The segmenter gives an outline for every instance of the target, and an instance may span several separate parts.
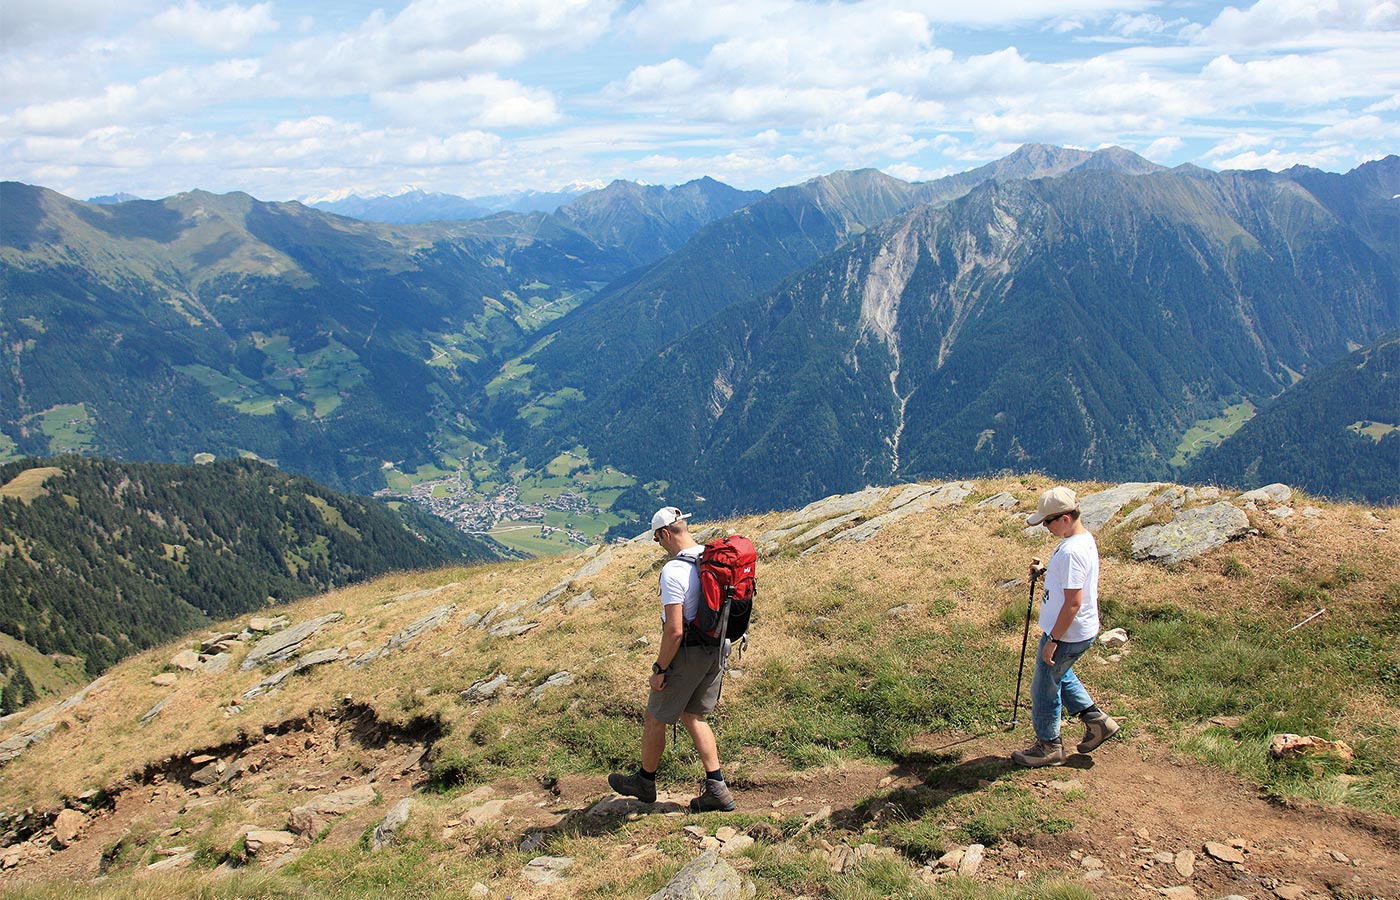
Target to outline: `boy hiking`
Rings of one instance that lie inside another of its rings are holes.
[[[694,620],[702,597],[697,562],[704,548],[689,533],[686,514],[671,506],[656,511],[651,521],[652,537],[670,556],[660,573],[663,634],[649,680],[650,693],[645,715],[640,768],[633,774],[610,773],[608,783],[615,792],[650,803],[656,800],[656,773],[666,744],[666,726],[680,721],[689,733],[706,772],[702,792],[689,803],[691,811],[733,811],[736,802],[724,781],[714,734],[705,719],[718,702],[724,647],[707,644],[685,624]]]
[[[1060,486],[1041,494],[1036,512],[1027,517],[1028,525],[1042,525],[1061,541],[1044,570],[1032,565],[1031,578],[1045,572],[1045,593],[1038,622],[1042,631],[1031,686],[1033,726],[1037,740],[1030,747],[1012,753],[1013,762],[1029,767],[1063,765],[1067,756],[1061,740],[1060,728],[1062,708],[1080,717],[1088,729],[1076,750],[1088,754],[1119,731],[1118,723],[1098,708],[1073,671],[1071,666],[1094,643],[1100,628],[1098,605],[1099,558],[1095,539],[1080,520],[1079,502],[1073,490]]]

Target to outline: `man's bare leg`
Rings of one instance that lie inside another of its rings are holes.
[[[649,772],[654,772],[658,769],[666,744],[666,724],[654,718],[649,712],[644,715],[644,729],[641,758],[642,768]],[[711,736],[711,746],[713,747],[713,736]],[[691,726],[687,725],[688,731]]]
[[[706,772],[714,772],[720,769],[720,764],[715,737],[711,728],[702,716],[683,712],[681,719],[693,742]],[[658,749],[657,760],[659,761],[661,753]],[[664,725],[662,738],[664,750]]]

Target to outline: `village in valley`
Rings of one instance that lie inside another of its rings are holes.
[[[485,535],[528,553],[556,553],[593,544],[617,519],[606,510],[621,489],[633,480],[609,467],[593,473],[585,456],[566,451],[543,471],[516,474],[502,478],[500,472],[466,466],[450,473],[439,470],[436,477],[410,481],[390,478],[390,486],[375,493],[377,497],[411,501],[467,533]]]

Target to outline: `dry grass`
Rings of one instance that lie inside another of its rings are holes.
[[[62,474],[63,469],[55,467],[36,467],[24,471],[0,487],[0,497],[12,497],[17,498],[27,505],[34,499],[47,493],[45,482],[53,476]]]
[[[648,666],[655,653],[659,619],[655,598],[660,550],[648,542],[610,547],[612,562],[597,575],[574,584],[561,600],[591,588],[597,603],[570,616],[554,606],[541,616],[542,626],[517,639],[486,638],[478,629],[458,629],[464,615],[540,596],[583,565],[583,556],[395,575],[281,608],[296,622],[337,610],[346,616],[305,645],[305,651],[339,645],[357,656],[445,602],[458,606],[449,623],[361,669],[329,664],[288,680],[284,689],[247,702],[231,716],[222,711],[270,671],[236,671],[222,675],[182,674],[173,690],[149,683],[186,640],[141,654],[112,669],[108,686],[63,716],[66,727],[8,766],[0,783],[0,809],[47,808],[91,788],[117,789],[146,766],[229,744],[255,741],[287,723],[353,703],[398,726],[434,720],[442,730],[433,761],[446,786],[505,778],[597,773],[634,758]],[[1007,607],[1024,610],[1025,586],[997,589],[998,581],[1023,577],[1030,556],[1048,556],[1054,539],[1025,537],[1018,522],[1050,480],[1028,476],[979,481],[976,494],[961,507],[916,515],[888,527],[871,541],[834,543],[805,556],[785,550],[760,562],[760,590],[750,650],[727,683],[719,724],[730,780],[840,762],[900,743],[912,731],[995,724],[1009,702],[1021,630],[1006,627]],[[1286,645],[1317,656],[1325,690],[1341,672],[1400,670],[1400,656],[1379,628],[1400,621],[1400,512],[1295,498],[1323,509],[1321,520],[1250,513],[1259,533],[1173,569],[1105,555],[1101,579],[1105,627],[1128,626],[1138,652],[1118,667],[1086,656],[1085,678],[1109,703],[1155,722],[1172,739],[1192,740],[1213,700],[1188,654],[1193,636],[1232,631],[1246,666]],[[1391,741],[1375,724],[1400,720],[1400,695],[1381,678],[1335,689],[1336,718],[1328,734],[1362,746]],[[603,853],[596,840],[579,837],[559,845],[597,868],[579,888],[646,882],[662,862]],[[565,669],[577,680],[533,705],[523,692],[493,705],[466,705],[457,695],[471,683],[503,671],[515,686],[531,687]],[[806,709],[848,709],[857,717],[866,689],[905,717],[872,738],[876,720],[815,721]],[[1214,750],[1220,765],[1259,779],[1274,778],[1238,739]],[[612,841],[665,848],[669,825],[659,819],[628,826]],[[283,781],[261,789],[259,817],[275,822],[295,803]],[[414,824],[429,845],[451,813],[451,792]],[[1374,779],[1381,808],[1400,808],[1400,779],[1393,764]],[[755,537],[784,518],[777,512],[718,524]],[[1020,511],[974,511],[973,502],[1005,489],[1019,497]],[[239,822],[199,826],[212,846],[232,844]],[[921,706],[922,694],[960,698],[958,710]],[[162,715],[143,728],[138,718],[169,694]],[[1321,607],[1329,613],[1291,634],[1286,630]],[[690,764],[668,753],[669,778]],[[452,877],[488,873],[490,858]],[[304,866],[313,878],[321,850],[314,848]],[[1348,643],[1350,630],[1375,641]],[[1182,670],[1165,668],[1180,653]],[[1079,484],[1081,496],[1102,486]]]

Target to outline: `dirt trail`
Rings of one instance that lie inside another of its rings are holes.
[[[1222,896],[1400,899],[1400,819],[1308,804],[1270,803],[1242,781],[1176,756],[1148,735],[1110,742],[1092,756],[1073,756],[1067,766],[1026,772],[1005,759],[1025,738],[1000,732],[986,735],[925,735],[897,766],[858,765],[785,775],[757,772],[735,785],[740,812],[808,816],[831,806],[831,844],[861,834],[867,824],[896,813],[892,804],[869,800],[883,789],[895,804],[917,796],[916,813],[929,813],[958,795],[975,796],[1008,779],[1059,805],[1075,827],[1063,833],[1030,835],[990,848],[976,879],[993,883],[1050,872],[1083,879],[1099,897],[1160,897],[1163,889],[1187,884],[1204,900]],[[371,782],[384,802],[338,817],[322,840],[341,846],[352,844],[394,801],[424,788],[422,769],[399,771],[398,760],[416,761],[425,745],[394,741],[348,753],[343,732],[323,722],[320,731],[292,732],[244,751],[244,759],[258,764],[223,787],[194,789],[172,777],[127,786],[110,807],[94,814],[78,841],[4,872],[0,885],[60,878],[81,881],[99,876],[103,857],[128,832],[170,831],[179,816],[187,823],[203,807],[236,802],[249,824],[278,816],[274,795],[288,790],[308,796]],[[577,822],[609,795],[603,778],[567,776],[551,786],[507,780],[456,798],[445,812],[447,831],[467,835],[478,811],[494,800],[490,816],[515,840]],[[665,783],[663,801],[650,809],[619,802],[615,810],[665,812],[682,808],[694,786]],[[1209,841],[1228,846],[1233,840],[1244,857],[1237,865],[1213,859],[1204,849]],[[1195,856],[1189,876],[1181,874],[1175,862],[1184,850]],[[154,849],[178,848],[188,833],[167,835]],[[606,833],[606,817],[593,817]],[[281,828],[281,820],[257,827]],[[687,818],[674,819],[678,831]]]

